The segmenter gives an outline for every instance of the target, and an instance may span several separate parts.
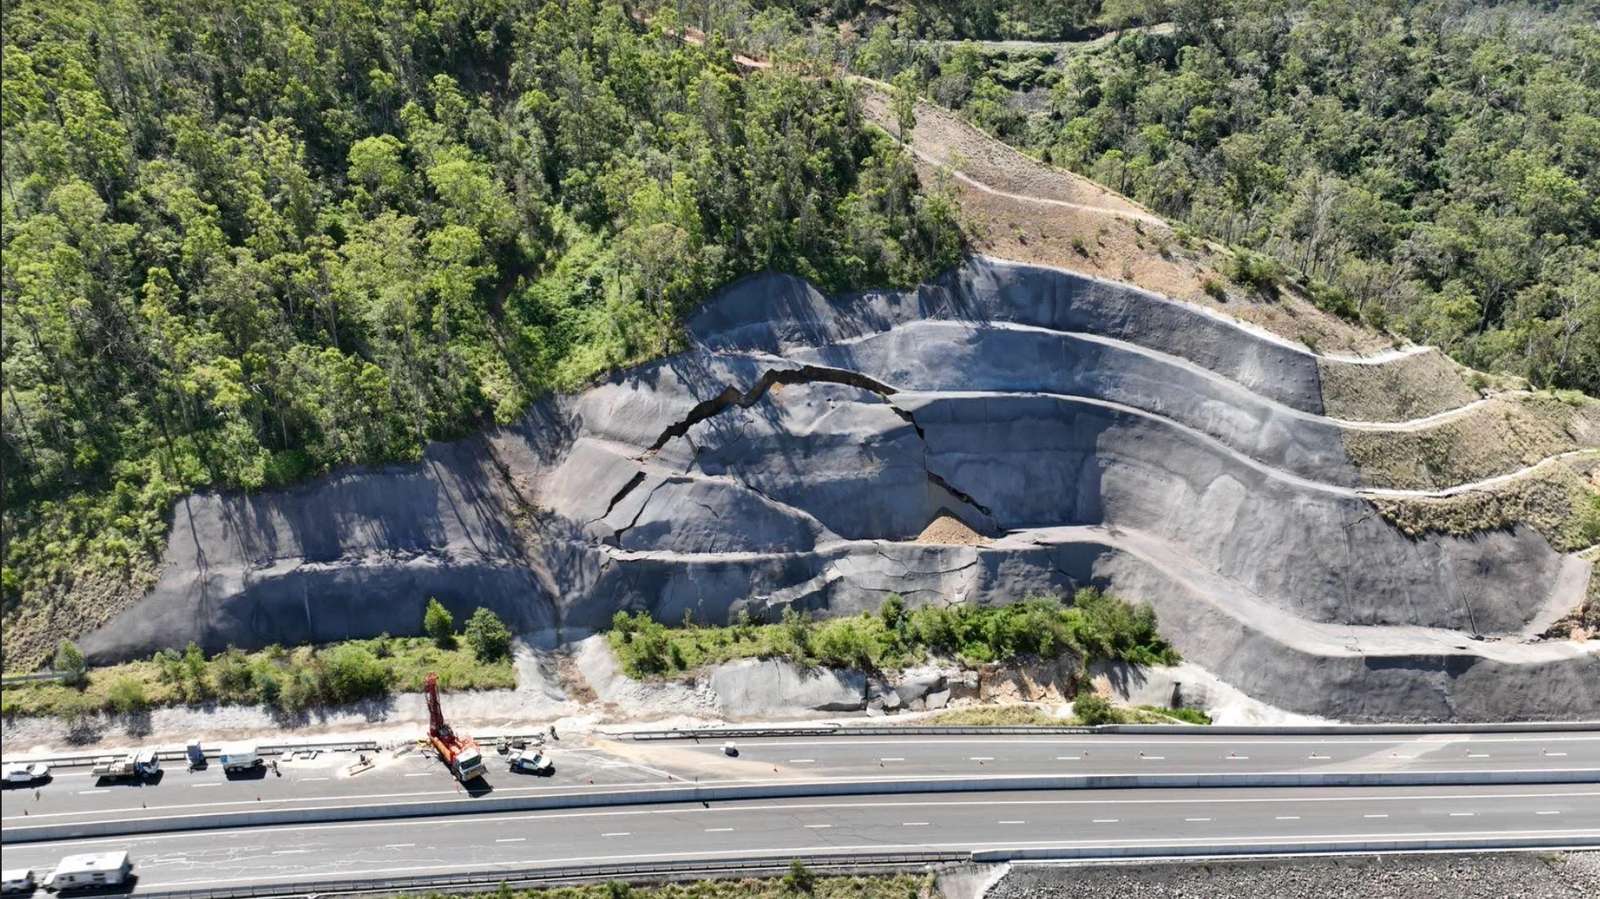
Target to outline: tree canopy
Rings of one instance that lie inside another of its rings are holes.
[[[720,41],[696,47],[633,19],[614,1],[440,3],[421,0],[7,0],[3,29],[3,344],[4,592],[9,626],[22,606],[65,595],[91,571],[123,571],[160,553],[171,500],[199,484],[252,489],[282,484],[343,464],[416,459],[425,443],[514,418],[541,392],[579,386],[598,372],[674,349],[679,314],[734,277],[772,267],[835,287],[915,282],[954,262],[962,243],[949,200],[920,190],[913,166],[889,137],[864,127],[848,83],[786,68],[742,75]]]

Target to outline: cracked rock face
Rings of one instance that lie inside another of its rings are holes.
[[[665,620],[723,621],[742,610],[765,616],[789,606],[843,615],[873,609],[892,592],[912,603],[1004,602],[1093,583],[1153,604],[1179,651],[1260,699],[1293,711],[1353,719],[1487,719],[1600,716],[1600,654],[1575,644],[1528,644],[1517,639],[1578,602],[1587,569],[1526,528],[1467,537],[1407,538],[1377,517],[1343,448],[1340,424],[1324,416],[1316,356],[1179,302],[1061,272],[979,260],[920,290],[826,297],[797,279],[769,275],[735,284],[693,318],[691,351],[625,372],[582,394],[542,401],[516,426],[429,450],[422,465],[344,471],[294,490],[249,496],[200,494],[179,502],[161,581],[150,596],[83,642],[96,658],[128,657],[195,639],[211,649],[415,631],[430,594],[464,613],[486,604],[519,630],[599,628],[619,609],[646,609]],[[937,517],[948,514],[991,540],[975,546],[912,542]]]

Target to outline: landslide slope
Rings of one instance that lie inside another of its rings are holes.
[[[429,450],[422,465],[346,471],[287,492],[193,496],[179,503],[160,580],[153,592],[82,642],[96,658],[126,657],[194,639],[211,648],[411,631],[429,594],[463,610],[488,604],[521,630],[554,629],[568,636],[605,624],[619,608],[714,621],[791,606],[839,615],[873,609],[892,592],[913,603],[1004,602],[1092,583],[1155,605],[1166,633],[1186,656],[1261,699],[1294,711],[1362,721],[1600,717],[1600,644],[1531,639],[1584,601],[1591,567],[1529,524],[1402,530],[1379,507],[1448,502],[1522,482],[1528,470],[1489,471],[1480,483],[1393,488],[1404,477],[1351,453],[1352,436],[1439,434],[1475,414],[1474,408],[1431,410],[1424,419],[1363,423],[1330,416],[1325,389],[1328,367],[1408,365],[1416,353],[1337,361],[1215,311],[1073,272],[978,257],[936,282],[911,291],[826,296],[799,279],[774,274],[741,281],[711,300],[690,323],[691,350],[618,374],[584,393],[542,401],[516,426]],[[916,539],[940,516],[953,516],[991,540],[945,545]],[[1593,451],[1592,431],[1566,429],[1580,456]]]

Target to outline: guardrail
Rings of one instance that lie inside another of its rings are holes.
[[[49,671],[0,676],[0,687],[43,681],[58,681],[67,677],[67,672]]]
[[[338,880],[246,886],[207,890],[138,892],[149,899],[245,899],[257,897],[316,896],[370,892],[413,892],[446,889],[475,890],[492,889],[501,884],[518,887],[592,881],[769,874],[787,869],[796,860],[815,871],[848,870],[900,870],[936,864],[969,861],[969,852],[921,852],[917,853],[814,855],[771,857],[715,861],[692,861],[527,868],[365,880]]]
[[[377,752],[414,742],[407,740],[381,742],[366,740],[342,740],[338,741],[311,741],[272,743],[256,741],[257,753],[263,756],[276,756],[305,751],[328,752]],[[53,767],[69,768],[92,765],[98,759],[110,755],[118,755],[132,750],[124,749],[108,750],[79,755],[7,757],[5,763],[21,762],[43,762]],[[531,741],[543,736],[547,732],[517,733],[473,735],[480,744],[491,745],[503,738],[510,740],[522,739]],[[219,758],[222,747],[235,743],[247,743],[252,741],[219,740],[210,742],[203,750],[203,755],[207,760]],[[187,754],[185,749],[162,749],[155,754],[160,761],[186,761]]]

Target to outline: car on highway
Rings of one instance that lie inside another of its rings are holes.
[[[33,870],[26,868],[0,870],[0,893],[7,895],[32,893],[36,886]]]
[[[508,759],[510,770],[519,771],[543,776],[554,773],[554,763],[539,749],[523,749],[513,751]]]
[[[50,775],[50,768],[48,764],[40,762],[31,764],[21,763],[6,764],[4,771],[4,783],[9,784],[31,784],[48,779]]]

